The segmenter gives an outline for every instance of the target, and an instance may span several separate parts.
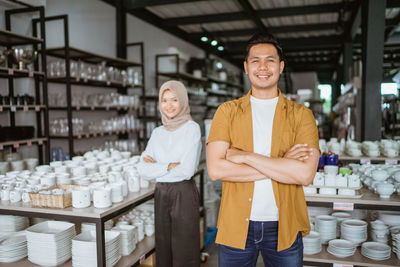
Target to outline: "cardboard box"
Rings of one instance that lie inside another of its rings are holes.
[[[154,251],[154,253],[147,257],[139,266],[140,267],[155,267],[156,265],[156,254]]]

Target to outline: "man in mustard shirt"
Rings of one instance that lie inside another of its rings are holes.
[[[311,183],[316,171],[319,157],[318,132],[315,120],[310,110],[283,97],[277,86],[280,75],[284,69],[283,52],[277,40],[271,34],[256,34],[247,43],[244,69],[251,83],[251,89],[245,97],[222,104],[215,113],[207,142],[207,164],[209,176],[212,180],[219,180],[223,182],[221,202],[217,226],[218,230],[216,241],[219,245],[219,267],[236,267],[255,266],[260,251],[266,266],[303,266],[303,251],[302,236],[309,233],[310,227],[305,199],[302,187]]]

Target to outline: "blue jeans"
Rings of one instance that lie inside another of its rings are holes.
[[[246,243],[245,250],[238,249],[223,245],[219,245],[219,267],[252,267],[256,266],[258,256],[260,251],[265,265],[265,266],[280,267],[303,267],[303,248],[302,235],[299,231],[297,238],[290,248],[279,252],[277,251],[278,231],[278,222],[262,222],[250,221],[248,234]]]

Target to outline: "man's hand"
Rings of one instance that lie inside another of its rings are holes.
[[[143,160],[145,163],[156,163],[156,161],[151,157],[147,155],[147,156],[144,157]]]
[[[169,171],[174,168],[178,166],[179,164],[180,166],[180,162],[176,162],[174,163],[170,163],[168,166],[168,171]]]
[[[229,148],[226,153],[226,160],[230,161],[237,164],[241,164],[244,163],[246,154],[248,154],[249,153],[235,148]]]
[[[290,150],[285,153],[284,158],[293,159],[303,161],[309,158],[312,154],[313,149],[308,147],[308,144],[295,144]]]

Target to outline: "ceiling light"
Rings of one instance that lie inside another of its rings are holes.
[[[218,41],[216,40],[212,40],[211,43],[212,46],[214,46],[218,45]]]
[[[217,62],[216,65],[217,69],[222,69],[223,67],[222,63],[221,62]]]
[[[222,46],[218,46],[217,50],[218,48],[218,51],[223,51],[224,49],[224,47]]]
[[[204,36],[202,36],[201,39],[202,42],[207,42],[208,41],[208,37]]]

